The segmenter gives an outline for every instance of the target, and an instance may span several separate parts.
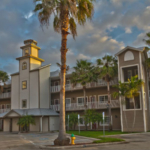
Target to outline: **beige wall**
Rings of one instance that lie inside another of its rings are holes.
[[[39,71],[33,71],[35,72],[30,72],[30,108],[39,108]]]
[[[36,69],[40,67],[41,67],[41,61],[31,58],[30,59],[30,70]]]
[[[50,76],[50,67],[49,66],[42,69],[39,70],[40,87],[40,108],[49,108],[50,104],[50,99],[49,101],[50,93],[50,86],[49,82],[50,84],[50,78],[49,80]]]
[[[40,130],[40,117],[35,117],[34,116],[36,125],[30,125],[30,131],[33,132],[39,132]]]
[[[11,109],[19,109],[20,108],[19,105],[20,105],[19,102],[19,94],[20,96],[19,91],[19,75],[14,75],[16,76],[12,76],[11,79],[12,84],[11,87],[12,85],[11,92]]]
[[[3,131],[5,132],[9,132],[10,130],[10,119],[4,119]]]
[[[19,126],[17,124],[19,120],[18,118],[13,118],[12,121],[12,132],[16,132],[19,131]]]
[[[43,121],[42,124],[42,131],[44,132],[48,132],[49,130],[49,121],[48,123],[49,119],[48,118],[50,117],[43,117],[42,120]]]

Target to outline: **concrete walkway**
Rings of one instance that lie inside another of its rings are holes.
[[[37,146],[44,145],[54,145],[53,141],[58,137],[58,133],[26,133],[28,134],[24,133],[26,134],[20,134],[23,139],[26,140],[30,141],[32,144]],[[91,143],[95,140],[96,140],[98,139],[85,137],[79,136],[75,136],[76,138],[75,143]],[[67,136],[70,137],[70,135]]]

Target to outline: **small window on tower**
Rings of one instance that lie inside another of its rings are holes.
[[[27,89],[27,81],[23,81],[22,84],[22,89]]]
[[[29,55],[29,50],[27,48],[25,51],[25,56]]]
[[[22,108],[27,108],[27,100],[22,100]]]
[[[22,66],[22,70],[28,69],[27,68],[27,63],[25,62],[23,62]]]

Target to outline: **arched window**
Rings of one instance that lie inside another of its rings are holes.
[[[127,51],[124,56],[124,61],[127,61],[134,60],[134,55],[131,51]]]
[[[28,69],[27,68],[27,63],[25,62],[23,62],[22,66],[22,70]]]

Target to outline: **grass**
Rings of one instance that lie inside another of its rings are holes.
[[[116,142],[121,142],[125,140],[116,138],[104,137],[99,137],[100,140],[96,140],[92,142],[95,143],[103,143]]]
[[[102,143],[117,142],[121,142],[125,140],[121,139],[108,137],[102,137],[103,135],[103,131],[81,131],[79,135],[79,131],[67,131],[68,134],[72,134],[82,136],[94,138],[100,139],[98,140],[93,141],[93,143]],[[105,135],[114,135],[123,134],[127,134],[127,132],[115,131],[110,131],[112,132],[106,131],[105,130]]]
[[[102,136],[103,136],[103,131],[81,131],[79,135],[79,131],[67,131],[68,134],[72,134],[82,136],[94,138],[98,138]],[[110,131],[112,132],[106,131],[105,130],[105,135],[114,135],[123,134],[127,134],[127,132],[115,131]]]

